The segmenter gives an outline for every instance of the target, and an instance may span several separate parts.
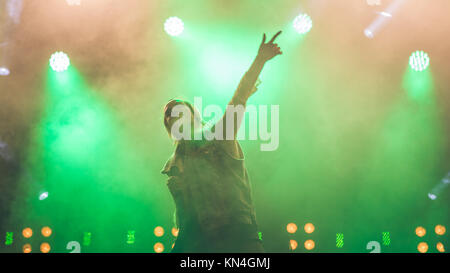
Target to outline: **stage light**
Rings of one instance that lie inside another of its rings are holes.
[[[304,13],[299,15],[294,19],[293,26],[297,33],[298,32],[300,34],[305,34],[309,32],[311,30],[312,26],[312,20],[309,15],[308,15]]]
[[[42,200],[40,201],[45,200],[48,196],[48,192],[44,192],[39,195],[39,200]]]
[[[133,230],[129,230],[127,234],[127,244],[134,244],[135,242],[135,231]]]
[[[427,53],[423,51],[417,51],[411,54],[409,61],[410,67],[415,71],[419,71],[417,72],[423,71],[428,68],[430,61],[430,59]]]
[[[6,232],[5,241],[5,245],[11,245],[13,242],[13,232]]]
[[[342,248],[344,244],[344,234],[342,233],[337,233],[336,236],[336,247],[338,248]]]
[[[289,249],[291,250],[295,250],[298,246],[298,242],[295,240],[290,240],[289,245]]]
[[[30,228],[25,228],[24,230],[23,228],[22,234],[24,238],[28,238],[32,237],[33,233],[32,229]]]
[[[91,243],[91,234],[92,236],[91,232],[84,232],[83,239],[83,245],[85,246],[89,246]]]
[[[172,230],[172,235],[175,237],[177,237],[179,233],[179,229],[175,227],[173,227]]]
[[[389,246],[391,242],[390,236],[390,232],[382,232],[382,237],[383,245],[385,246]]]
[[[48,237],[51,236],[52,233],[52,229],[48,227],[43,227],[41,230],[41,232],[44,237]]]
[[[154,248],[155,253],[162,253],[164,250],[164,246],[163,244],[158,242],[159,243],[155,243]]]
[[[315,242],[312,240],[307,240],[307,242],[306,240],[304,244],[305,248],[305,249],[310,250],[314,249],[315,247]]]
[[[436,246],[437,250],[440,252],[445,252],[445,250],[444,245],[440,242],[438,242]]]
[[[445,226],[441,225],[436,225],[435,228],[435,233],[438,235],[444,235],[446,231],[446,230]]]
[[[31,245],[29,244],[25,244],[23,247],[23,253],[31,253],[32,249]]]
[[[184,24],[182,20],[180,18],[176,17],[170,17],[165,21],[164,26],[166,33],[172,36],[177,36],[181,35],[184,30]]]
[[[313,232],[314,232],[315,228],[313,224],[312,223],[309,223],[305,224],[304,228],[305,232],[309,234]]]
[[[428,244],[424,242],[420,242],[422,243],[419,243],[417,248],[420,253],[426,253],[428,250]]]
[[[296,232],[298,228],[296,224],[294,223],[289,223],[287,226],[287,232],[292,234]]]
[[[4,67],[0,67],[0,76],[8,76],[10,74],[10,70],[8,68]]]
[[[416,228],[415,232],[417,236],[421,237],[425,236],[426,232],[426,229],[420,226]]]
[[[155,226],[154,233],[156,237],[160,237],[164,235],[164,230],[161,226],[157,226],[156,228]]]
[[[57,52],[51,55],[50,60],[49,62],[52,69],[57,72],[61,72],[66,71],[70,64],[70,60],[68,56],[63,52],[59,51],[61,52]]]
[[[43,242],[40,246],[40,251],[43,253],[49,253],[51,249],[51,248],[49,244],[44,242],[44,244]]]

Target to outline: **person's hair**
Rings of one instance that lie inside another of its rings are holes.
[[[169,127],[168,118],[169,117],[171,116],[173,107],[180,104],[185,105],[190,109],[191,114],[194,118],[198,118],[201,124],[203,125],[204,123],[201,118],[199,114],[197,112],[197,116],[195,113],[196,111],[191,103],[187,101],[176,99],[172,99],[165,105],[164,110],[164,115],[163,117],[164,121],[164,125],[170,137],[171,135],[171,128]]]

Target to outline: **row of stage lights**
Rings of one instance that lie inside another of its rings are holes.
[[[344,245],[344,233],[336,233],[336,247],[341,249]],[[382,242],[384,246],[389,246],[391,242],[390,236],[390,232],[382,232]],[[294,234],[298,231],[298,226],[294,223],[289,223],[286,227],[287,232],[290,234]],[[428,252],[429,248],[428,244],[425,242],[420,242],[417,247],[417,249],[420,253],[424,253]],[[441,225],[436,225],[434,230],[437,236],[443,236],[446,232],[445,226]],[[309,251],[315,249],[315,241],[309,239],[304,242],[305,249]],[[315,227],[312,223],[308,223],[304,225],[304,229],[305,233],[309,234],[314,233]],[[415,229],[416,236],[420,237],[424,237],[426,234],[426,228],[420,226]],[[380,244],[376,241],[368,242],[367,249],[373,249],[374,246],[377,245],[378,251],[373,251],[373,253],[379,253]],[[293,251],[298,248],[298,242],[292,238],[289,242],[289,250]],[[441,252],[445,252],[445,248],[443,242],[437,242],[436,247],[437,251]]]
[[[126,238],[126,243],[130,245],[135,243],[135,230],[128,230]],[[341,249],[344,245],[344,233],[336,233],[336,247]],[[158,238],[163,237],[166,232],[162,226],[156,226],[153,231],[154,235]],[[429,249],[428,243],[422,241],[418,244],[417,249],[420,253],[427,253]],[[382,242],[384,246],[390,246],[391,241],[389,232],[382,232]],[[298,230],[298,226],[294,223],[289,223],[286,227],[287,233],[294,235]],[[53,233],[51,227],[46,226],[41,229],[41,235],[45,238],[49,238]],[[304,248],[309,251],[313,250],[316,245],[315,241],[311,239],[307,239],[304,243]],[[442,225],[436,225],[434,229],[436,235],[441,236],[445,235],[447,229]],[[164,252],[165,248],[164,244],[160,242],[156,242],[153,247],[154,253],[160,253]],[[90,246],[92,233],[85,231],[83,239],[83,246]],[[422,239],[427,233],[425,227],[419,226],[415,230],[415,234]],[[306,234],[312,234],[315,230],[315,226],[311,223],[306,223],[303,228]],[[33,230],[28,227],[22,230],[22,236],[26,239],[30,239],[33,235]],[[43,253],[49,253],[51,249],[50,243],[44,242],[40,246],[40,251]],[[290,239],[289,244],[289,251],[295,251],[298,247],[298,240]],[[76,241],[68,242],[67,249],[71,249],[73,245],[78,245],[78,251],[74,251],[71,253],[77,253],[81,252],[81,244]],[[7,232],[6,235],[5,245],[12,245],[13,241],[13,232]],[[32,253],[32,247],[30,243],[26,243],[22,248],[23,253]],[[442,242],[438,242],[436,245],[436,249],[440,252],[445,252],[445,248]],[[171,230],[171,234],[174,238],[178,237],[179,231],[175,226]],[[373,241],[368,243],[367,249],[371,249],[377,244],[380,249],[380,243]],[[174,248],[174,243],[172,243],[171,248]],[[375,253],[380,253],[375,251],[371,251]]]
[[[427,69],[430,63],[430,58],[426,52],[419,50],[412,53],[409,59],[409,64],[412,69],[419,72]],[[62,72],[67,70],[70,65],[70,59],[67,54],[61,51],[58,51],[51,55],[49,62],[52,69],[56,72]],[[307,13],[302,13],[294,19],[292,26],[298,34],[303,35],[307,34],[312,29],[313,23],[311,18]],[[178,17],[174,16],[167,19],[164,24],[164,29],[167,34],[171,36],[179,36],[185,31],[185,23]],[[6,76],[10,74],[10,70],[5,67],[0,67],[0,76]],[[76,5],[77,1],[71,1]]]
[[[135,230],[128,230],[126,237],[126,243],[130,245],[135,243]],[[153,247],[154,253],[161,253],[165,250],[164,244],[160,242],[156,242]],[[92,233],[88,232],[85,232],[83,238],[83,246],[89,246],[91,242]],[[77,253],[81,252],[81,244],[76,241],[72,241],[68,243],[67,249],[72,249],[72,246],[75,245],[77,250],[71,253]],[[26,239],[30,239],[33,235],[33,230],[28,227],[22,230],[22,236]],[[41,235],[46,238],[49,238],[52,234],[52,229],[47,226],[41,229]],[[158,226],[154,230],[154,235],[159,238],[163,237],[165,233],[164,227]],[[49,253],[51,249],[50,243],[44,242],[40,246],[40,251],[43,253]],[[5,245],[12,245],[14,240],[12,232],[6,232]],[[32,253],[32,247],[30,243],[25,243],[22,248],[23,253]],[[174,227],[171,230],[171,235],[175,238],[177,237],[179,232],[178,228]],[[174,246],[174,242],[171,247],[172,249]]]

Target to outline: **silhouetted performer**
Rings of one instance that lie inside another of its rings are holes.
[[[231,128],[231,138],[224,140],[197,140],[187,139],[175,140],[175,151],[161,172],[169,177],[167,184],[175,202],[179,232],[173,252],[263,252],[262,243],[259,239],[248,174],[244,162],[244,156],[236,137],[244,111],[230,112],[228,106],[222,119],[224,139]],[[281,30],[267,43],[265,33],[255,59],[251,66],[242,79],[229,105],[245,107],[248,98],[256,91],[255,84],[266,62],[282,53],[278,45],[273,43]],[[196,130],[194,120],[199,117],[197,110],[188,102],[179,100],[172,100],[164,107],[164,124],[169,134],[173,138],[172,129],[177,119],[186,118],[181,115],[177,117],[171,113],[175,106],[187,107],[192,131]],[[226,115],[233,115],[234,123],[226,125]],[[215,125],[212,130],[219,127]]]

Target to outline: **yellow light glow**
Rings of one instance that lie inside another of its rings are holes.
[[[173,227],[172,230],[172,235],[175,237],[177,237],[179,233],[179,229],[175,227]]]
[[[157,242],[154,246],[154,249],[155,253],[162,253],[164,251],[164,247],[163,244],[158,242],[158,244]]]
[[[32,249],[31,245],[29,244],[25,244],[23,247],[23,253],[31,253]]]
[[[307,242],[306,240],[304,244],[305,248],[305,249],[310,250],[314,249],[315,247],[315,242],[312,240],[307,240]]]
[[[445,250],[444,245],[440,242],[438,242],[436,246],[437,250],[440,252],[445,252]]]
[[[421,237],[425,236],[426,232],[426,229],[421,226],[420,226],[416,228],[415,232],[417,236]]]
[[[290,240],[289,245],[290,250],[295,250],[298,246],[298,242],[295,240]]]
[[[417,248],[420,253],[426,253],[428,250],[428,244],[424,242],[420,242],[422,243],[419,243]]]
[[[446,231],[446,230],[445,226],[441,225],[436,225],[435,227],[435,231],[437,235],[444,235]]]
[[[315,228],[315,227],[312,223],[309,223],[305,224],[304,228],[305,232],[309,234],[313,232],[314,232]]]
[[[51,236],[52,233],[52,229],[48,227],[43,227],[41,230],[41,232],[44,237],[48,237]]]
[[[50,245],[47,243],[42,243],[40,246],[40,251],[43,253],[49,253],[51,249]]]
[[[292,234],[296,232],[298,228],[296,224],[294,223],[289,223],[287,226],[287,232]]]
[[[32,237],[33,233],[32,229],[30,228],[26,228],[24,229],[23,229],[22,233],[23,237],[28,238]]]
[[[164,235],[164,230],[161,226],[157,226],[154,230],[154,232],[155,236],[160,237]]]

